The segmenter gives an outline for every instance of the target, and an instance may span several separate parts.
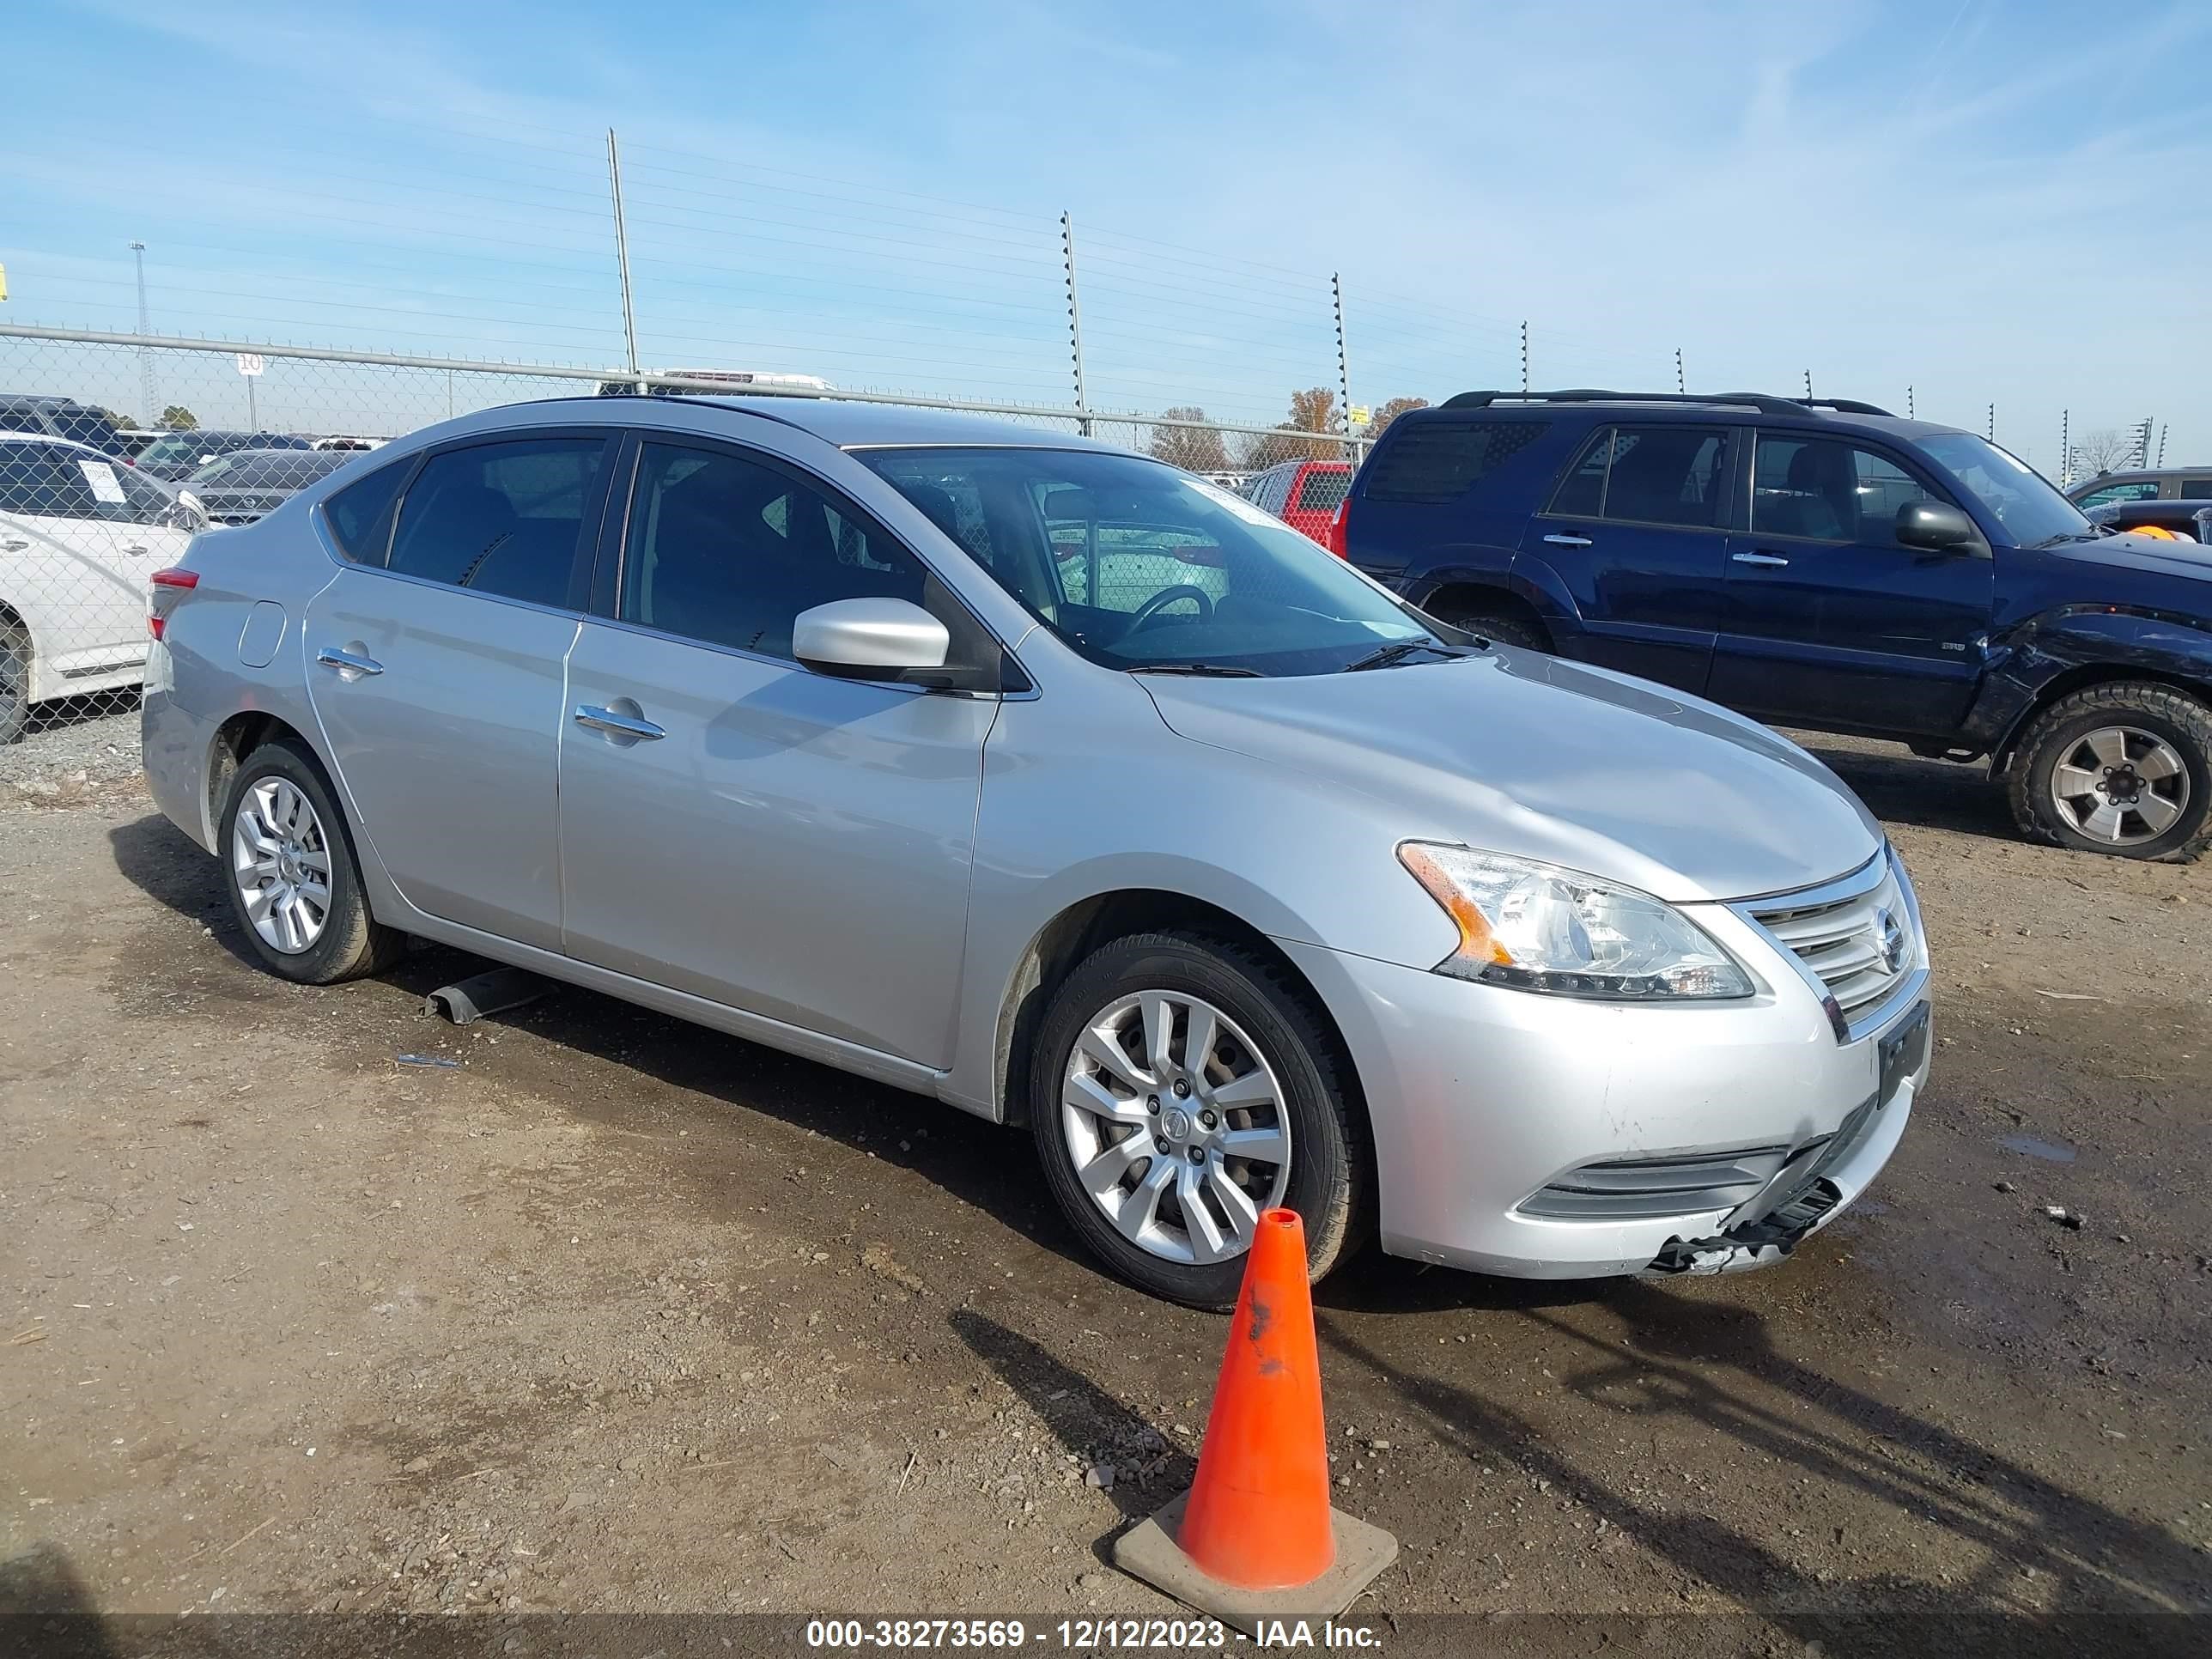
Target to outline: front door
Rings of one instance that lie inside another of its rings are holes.
[[[1764,719],[1824,727],[1941,736],[1955,733],[1978,688],[1994,599],[1994,562],[1985,552],[1935,552],[1901,545],[1893,533],[1898,510],[1914,501],[1949,499],[1902,459],[1862,443],[1792,432],[1759,433],[1751,470],[1748,529],[1730,538],[1725,605],[1709,694],[1717,702]]]
[[[1724,562],[1730,434],[1726,426],[1656,425],[1604,428],[1593,435],[1565,477],[1547,509],[1530,520],[1515,564],[1547,566],[1573,599],[1583,625],[1578,649],[1563,639],[1562,647],[1596,663],[1695,693],[1704,690],[1713,646]]]
[[[781,457],[726,445],[647,441],[639,444],[608,617],[586,622],[570,658],[559,799],[568,953],[614,970],[935,1067],[950,1063],[984,741],[998,708],[996,699],[817,673],[791,657],[793,623],[800,611],[836,599],[876,596],[949,604],[914,556],[826,486]]]
[[[576,635],[587,576],[580,568],[587,523],[596,531],[611,441],[601,434],[568,434],[474,444],[433,453],[406,488],[384,568],[349,563],[308,605],[302,632],[311,696],[356,824],[406,899],[426,914],[549,951],[561,948],[556,749],[563,724],[565,659]]]

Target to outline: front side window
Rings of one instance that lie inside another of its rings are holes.
[[[2159,485],[2155,480],[2145,480],[2111,485],[2091,492],[2080,499],[2075,505],[2085,510],[2092,507],[2157,498]]]
[[[2078,508],[2026,463],[1980,436],[1965,432],[1939,433],[1919,440],[1919,449],[1970,492],[2016,546],[2033,548],[2063,541],[2092,539],[2098,532]]]
[[[1726,434],[1723,428],[1667,425],[1613,428],[1594,437],[1562,483],[1550,509],[1554,514],[1685,527],[1717,527],[1723,489]]]
[[[1753,535],[1799,538],[1877,546],[1896,546],[1895,527],[1898,513],[1911,502],[1942,501],[1884,455],[1838,441],[1787,434],[1761,434],[1756,447],[1750,523]]]
[[[821,492],[776,468],[733,452],[647,443],[641,449],[624,548],[619,612],[621,618],[682,637],[791,660],[793,626],[799,614],[822,604],[857,598],[892,598],[925,603],[926,570],[912,555],[860,523]],[[954,503],[938,500],[924,509],[957,514]]]
[[[483,592],[551,606],[568,605],[583,519],[605,455],[606,441],[596,437],[555,437],[473,446],[431,456],[408,488],[393,533],[388,566],[394,572]]]
[[[125,465],[82,450],[51,446],[11,443],[0,448],[0,511],[83,521],[153,526],[171,521],[177,509],[176,497]]]
[[[945,528],[933,501],[970,501],[988,544],[986,557],[964,533],[948,532],[1030,613],[1093,662],[1127,670],[1202,665],[1212,669],[1279,676],[1338,672],[1390,643],[1437,639],[1414,614],[1255,503],[1152,459],[1105,453],[1022,447],[860,450],[855,455]]]

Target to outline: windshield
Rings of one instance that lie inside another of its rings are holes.
[[[856,456],[906,496],[1045,625],[1092,661],[1125,670],[1204,667],[1273,676],[1338,672],[1395,641],[1443,642],[1420,618],[1308,539],[1237,496],[1158,462],[1110,453],[1018,447],[862,450]]]
[[[232,489],[297,489],[328,474],[353,459],[349,453],[331,452],[252,451],[236,452],[205,464],[191,475],[190,483]]]
[[[1923,450],[1956,477],[2000,523],[2014,544],[2029,548],[2059,539],[2094,536],[2095,528],[2079,509],[2025,463],[1981,437],[1966,432],[1934,434],[1920,441]]]
[[[234,449],[237,445],[223,442],[212,434],[196,432],[186,432],[157,438],[137,457],[143,465],[197,465],[203,455],[212,455],[218,448]]]

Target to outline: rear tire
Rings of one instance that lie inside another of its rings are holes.
[[[0,619],[0,747],[20,741],[27,726],[31,708],[31,684],[33,663],[32,642],[27,630],[18,623]]]
[[[1042,1020],[1026,1104],[1048,1186],[1081,1239],[1121,1277],[1154,1295],[1200,1308],[1224,1310],[1236,1303],[1256,1213],[1276,1205],[1297,1211],[1304,1224],[1310,1276],[1318,1281],[1345,1255],[1365,1208],[1369,1165],[1363,1118],[1339,1044],[1304,988],[1260,952],[1225,940],[1178,933],[1151,933],[1111,941],[1079,964],[1054,994]],[[1164,1062],[1148,1058],[1153,1009],[1166,1008]],[[1123,1032],[1118,1055],[1100,1047],[1100,1030]]]
[[[304,749],[281,739],[256,749],[241,762],[231,781],[218,827],[217,848],[232,904],[248,947],[268,972],[300,984],[330,985],[377,972],[396,963],[405,951],[406,935],[375,922],[367,906],[350,835],[318,762]]]
[[[2019,745],[2005,781],[2008,804],[2023,836],[2071,849],[2146,860],[2192,861],[2212,843],[2212,708],[2182,691],[2155,683],[2123,682],[2092,686],[2059,699],[2035,717]]]
[[[1550,653],[1553,648],[1548,633],[1540,623],[1525,617],[1492,611],[1453,609],[1437,611],[1440,619],[1489,640],[1510,646]]]

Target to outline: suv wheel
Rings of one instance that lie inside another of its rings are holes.
[[[0,618],[0,745],[12,744],[21,738],[27,726],[31,707],[33,657],[30,636],[20,624]]]
[[[1028,1107],[1047,1182],[1078,1234],[1121,1276],[1150,1292],[1194,1306],[1224,1310],[1234,1304],[1259,1213],[1279,1205],[1297,1211],[1305,1224],[1311,1276],[1324,1276],[1343,1255],[1362,1201],[1366,1158],[1333,1038],[1304,996],[1272,963],[1237,945],[1178,934],[1144,934],[1107,944],[1079,966],[1053,998],[1042,1024]]]
[[[1440,619],[1488,639],[1509,645],[1548,653],[1553,648],[1550,638],[1541,624],[1521,617],[1454,609],[1437,611]]]
[[[404,954],[405,935],[376,923],[368,910],[349,834],[318,765],[310,756],[286,742],[258,748],[246,758],[233,778],[220,824],[218,839],[233,905],[250,949],[267,970],[295,982],[327,985],[380,971]]]
[[[2094,686],[2060,699],[2036,717],[2021,743],[2007,781],[2009,803],[2024,835],[2069,848],[2144,860],[2191,860],[2212,843],[2212,710],[2185,693],[2154,683],[2122,683]]]

